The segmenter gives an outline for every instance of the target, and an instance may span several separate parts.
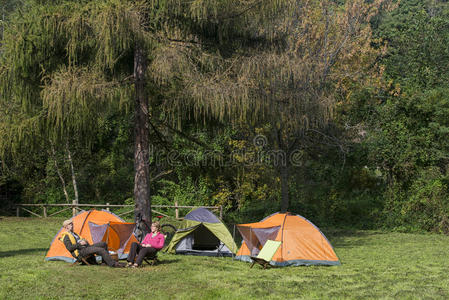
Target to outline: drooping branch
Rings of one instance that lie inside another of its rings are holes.
[[[61,70],[44,79],[44,84],[42,93],[43,103],[43,108],[47,114],[45,119],[47,128],[54,132],[55,136],[64,136],[69,135],[75,132],[84,134],[83,137],[89,137],[95,134],[96,121],[103,111],[107,108],[111,108],[122,102],[122,99],[127,99],[130,87],[121,85],[118,81],[107,80],[100,74],[92,70],[85,68],[63,68]]]

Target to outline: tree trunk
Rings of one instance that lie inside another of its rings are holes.
[[[134,126],[135,136],[134,163],[135,172],[134,187],[135,211],[135,219],[136,223],[140,217],[151,224],[151,207],[149,179],[149,126],[148,103],[148,99],[146,91],[145,76],[147,65],[147,59],[142,44],[136,42],[136,47],[134,55],[134,69],[135,91],[135,122]]]
[[[286,164],[281,164],[279,168],[280,172],[281,188],[281,212],[283,213],[287,212],[289,205],[289,187],[288,189],[289,174],[288,165]]]
[[[74,192],[74,203],[78,204],[79,202],[79,198],[78,194],[77,183],[75,174],[74,167],[72,159],[70,150],[69,149],[68,143],[66,144],[67,150],[68,160],[70,164],[71,170],[72,180]]]
[[[289,179],[289,153],[290,149],[288,146],[288,142],[284,141],[282,135],[282,128],[277,128],[273,130],[274,136],[274,140],[276,144],[276,150],[281,151],[285,154],[285,161],[281,160],[276,162],[280,174],[281,188],[281,213],[287,212],[289,205],[289,189],[288,185]]]
[[[53,142],[51,140],[50,142],[51,150],[50,155],[54,162],[55,168],[61,182],[63,190],[64,195],[66,199],[66,203],[70,203],[70,199],[66,188],[66,184],[63,176],[61,170],[60,170],[57,162],[56,153]]]

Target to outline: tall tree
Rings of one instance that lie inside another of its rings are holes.
[[[306,1],[291,1],[281,2],[269,15],[253,16],[251,21],[246,23],[248,30],[245,43],[240,42],[238,49],[225,56],[216,57],[217,63],[200,65],[208,72],[198,73],[199,77],[191,76],[185,78],[196,78],[184,83],[185,90],[190,93],[195,116],[206,116],[211,114],[221,119],[256,124],[268,124],[270,143],[274,147],[269,155],[278,168],[281,182],[281,211],[287,210],[289,203],[288,187],[290,162],[300,159],[300,152],[294,149],[306,141],[305,136],[309,132],[321,133],[332,118],[334,109],[338,101],[344,100],[356,85],[380,86],[382,69],[375,63],[383,49],[373,46],[370,22],[380,9],[388,9],[389,1],[380,0],[368,2],[361,0],[350,0],[341,2],[316,0]]]
[[[235,1],[197,1],[167,0],[131,1],[108,0],[96,1],[46,1],[31,0],[6,24],[2,46],[4,52],[0,64],[0,99],[5,108],[0,126],[5,130],[0,133],[0,148],[4,154],[9,150],[12,154],[23,146],[31,147],[37,139],[50,139],[58,143],[65,143],[69,136],[74,136],[88,144],[97,133],[98,121],[104,118],[104,112],[134,108],[135,136],[134,164],[135,168],[134,196],[135,200],[135,214],[151,221],[148,156],[149,136],[149,118],[157,118],[155,106],[161,102],[168,112],[175,111],[172,107],[179,106],[185,97],[180,95],[177,84],[181,82],[197,86],[196,80],[205,74],[209,68],[219,68],[220,58],[246,38],[248,16],[258,16],[258,12],[271,10],[279,5],[279,1]],[[168,74],[176,80],[164,81],[164,74]]]

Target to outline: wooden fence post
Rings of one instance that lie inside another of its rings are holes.
[[[179,214],[178,203],[179,202],[175,201],[175,218],[178,219],[179,218]]]
[[[47,206],[43,205],[43,214],[44,218],[47,218]]]
[[[106,205],[106,209],[109,213],[110,210],[109,205],[111,204],[107,202]]]
[[[16,209],[16,216],[19,217],[20,215],[20,206],[17,206]]]

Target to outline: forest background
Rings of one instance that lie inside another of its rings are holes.
[[[153,118],[150,123],[149,146],[151,204],[208,205],[222,205],[225,210],[225,220],[230,223],[255,221],[281,209],[282,173],[278,168],[284,158],[288,161],[288,210],[304,216],[320,226],[393,229],[403,231],[431,231],[449,234],[449,47],[449,2],[440,0],[404,0],[392,9],[378,12],[370,21],[370,47],[382,49],[373,62],[379,69],[381,88],[362,80],[351,82],[349,90],[334,89],[335,110],[327,122],[318,129],[300,131],[300,138],[285,156],[276,156],[280,147],[272,138],[273,121],[269,119],[253,122],[243,119],[237,122],[214,116],[206,116],[199,121],[195,118],[173,119],[157,100],[150,107]],[[16,203],[66,203],[79,196],[79,203],[133,204],[134,166],[133,110],[125,107],[104,109],[100,118],[96,118],[88,141],[67,134],[64,143],[53,142],[45,136],[34,135],[29,139],[17,139],[17,144],[11,141],[10,129],[22,116],[9,117],[15,105],[4,100],[0,104],[0,140],[1,148],[0,177],[1,213],[11,214]],[[5,27],[30,8],[47,1],[28,1],[0,0],[1,38],[3,42]],[[166,90],[155,97],[177,97],[185,91],[177,89],[175,84],[164,84]],[[208,43],[218,43],[209,47],[224,53],[231,50],[222,48],[230,44],[210,38]],[[187,109],[187,114],[194,115],[196,111]]]

